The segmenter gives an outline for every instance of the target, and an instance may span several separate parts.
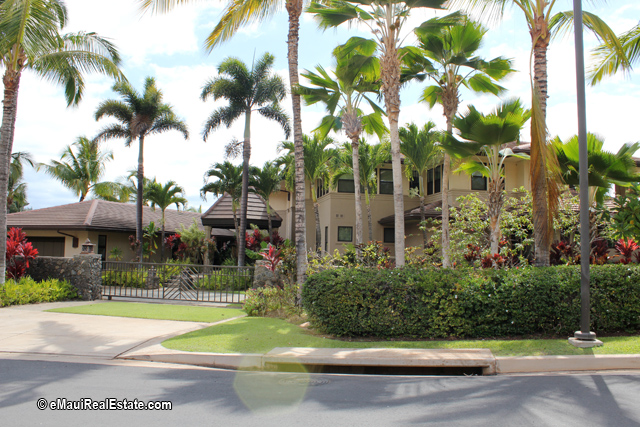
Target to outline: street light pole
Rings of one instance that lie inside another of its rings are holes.
[[[578,347],[590,347],[602,345],[602,342],[596,339],[596,334],[590,331],[590,245],[588,169],[588,148],[587,141],[586,106],[584,63],[583,29],[582,8],[582,0],[574,0],[574,25],[577,93],[579,161],[580,225],[581,247],[581,312],[580,331],[576,331],[573,338],[568,338],[571,344]]]

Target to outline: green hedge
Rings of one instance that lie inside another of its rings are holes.
[[[102,286],[117,286],[139,288],[146,288],[147,284],[147,272],[129,271],[106,271],[102,273]]]
[[[7,280],[4,284],[0,284],[0,306],[19,305],[34,303],[67,300],[78,298],[77,290],[67,282],[55,279],[51,279],[41,282],[37,282],[29,277],[23,277],[17,282],[13,280]]]
[[[562,266],[558,267],[499,270],[398,269],[394,270],[357,269],[339,268],[325,271],[309,277],[303,289],[303,305],[312,323],[322,331],[339,336],[415,337],[426,338],[467,337],[502,337],[540,334],[566,336],[579,329],[580,311],[580,266]],[[591,266],[591,312],[592,328],[599,333],[640,332],[640,267],[620,265]]]

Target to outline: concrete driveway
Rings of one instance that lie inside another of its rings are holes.
[[[83,304],[100,303],[100,301],[92,302],[76,302],[50,303],[0,308],[0,355],[10,353],[94,357],[104,359],[112,359],[123,353],[161,337],[176,335],[210,326],[210,323],[156,320],[44,312],[49,309]]]

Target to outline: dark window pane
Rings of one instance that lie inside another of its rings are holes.
[[[478,172],[474,172],[471,177],[471,189],[473,190],[486,191],[487,189],[487,179]]]
[[[337,191],[343,193],[354,193],[355,191],[354,180],[352,175],[343,175],[338,181],[337,187]]]
[[[434,181],[434,170],[430,168],[427,172],[427,178],[426,191],[427,195],[430,195],[434,193],[433,189]]]
[[[438,193],[441,192],[442,167],[440,166],[439,166],[435,168],[434,173],[434,193]]]
[[[393,228],[384,228],[383,243],[395,243],[395,229]]]
[[[380,194],[393,194],[393,179],[392,170],[386,169],[380,169]]]
[[[353,236],[353,229],[354,228],[350,227],[339,226],[338,229],[338,241],[343,242],[351,242],[353,239],[352,234]]]
[[[418,173],[414,172],[412,176],[412,178],[409,183],[409,188],[412,189],[419,189],[419,182],[420,182]]]
[[[97,252],[102,256],[102,260],[105,261],[106,259],[107,251],[106,253],[107,240],[107,236],[105,235],[99,235],[98,238],[98,248]]]

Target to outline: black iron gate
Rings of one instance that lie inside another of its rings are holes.
[[[103,295],[111,299],[115,297],[178,300],[229,303],[240,303],[244,301],[245,291],[252,287],[253,277],[253,267],[211,266],[175,264],[136,263],[105,261],[103,265],[102,273]]]

